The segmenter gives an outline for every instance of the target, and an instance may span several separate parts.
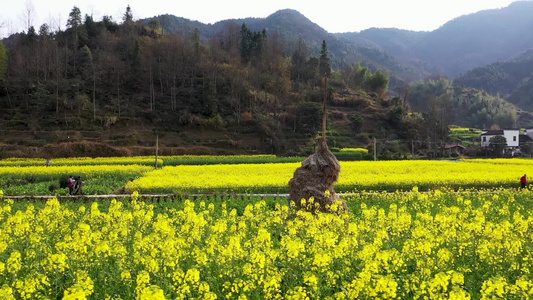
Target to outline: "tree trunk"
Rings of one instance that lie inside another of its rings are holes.
[[[120,91],[120,75],[117,71],[117,95],[118,113],[118,117],[120,120],[121,116],[121,108]]]
[[[96,82],[94,74],[93,75],[93,89],[92,93],[93,101],[93,121],[96,120],[96,103],[95,90]]]

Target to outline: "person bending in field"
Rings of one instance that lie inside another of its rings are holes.
[[[75,181],[74,188],[74,194],[77,195],[82,195],[82,183],[81,176],[77,176]]]
[[[72,175],[69,175],[68,181],[69,195],[72,195],[73,193],[75,181]]]
[[[525,173],[520,179],[521,189],[524,189],[526,187],[527,183],[527,176]]]

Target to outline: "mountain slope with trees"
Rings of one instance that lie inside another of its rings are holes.
[[[507,59],[533,47],[533,37],[530,33],[533,26],[533,1],[519,1],[511,4],[507,7],[499,9],[487,10],[457,18],[447,23],[427,36],[418,47],[416,52],[422,60],[429,61],[445,74],[450,75],[456,75],[475,67]]]
[[[529,50],[511,59],[504,61],[491,64],[473,69],[460,76],[455,79],[455,83],[462,86],[467,86],[482,89],[493,94],[497,94],[527,111],[533,111],[533,50]]]
[[[517,1],[504,8],[487,10],[458,17],[446,23],[436,30],[427,32],[420,32],[388,28],[372,28],[358,32],[330,34],[295,10],[281,10],[266,18],[253,18],[233,20],[226,20],[209,25],[193,23],[200,29],[201,35],[208,39],[217,35],[231,24],[239,25],[245,23],[253,30],[267,29],[269,33],[278,33],[287,43],[289,53],[296,46],[298,38],[305,39],[313,54],[317,55],[322,40],[326,40],[329,46],[333,64],[337,67],[349,65],[359,61],[375,70],[379,68],[393,71],[391,82],[396,86],[402,83],[422,79],[432,74],[438,74],[454,77],[473,68],[505,60],[533,47],[533,36],[529,33],[533,25],[533,1]],[[163,23],[172,23],[174,26],[164,26],[166,32],[190,32],[193,22],[164,22],[165,19],[183,20],[177,17],[165,15],[157,17]],[[148,23],[149,19],[141,21]]]
[[[0,50],[0,136],[0,156],[114,155],[150,154],[158,139],[163,154],[201,153],[205,154],[258,152],[288,155],[303,154],[313,148],[313,140],[320,128],[321,103],[325,95],[328,105],[328,140],[333,148],[350,147],[371,147],[374,138],[380,141],[379,155],[386,158],[400,158],[409,153],[415,140],[418,149],[431,152],[433,147],[442,145],[448,140],[446,128],[449,124],[446,105],[462,103],[464,112],[471,109],[495,126],[506,126],[513,121],[512,108],[498,99],[487,102],[488,96],[473,91],[476,101],[464,101],[463,92],[451,94],[448,87],[445,93],[414,93],[405,84],[423,73],[418,68],[406,65],[364,38],[353,41],[328,33],[296,11],[288,10],[279,11],[265,19],[247,19],[241,23],[232,20],[206,25],[170,16],[134,21],[133,10],[128,6],[120,23],[107,16],[97,21],[74,6],[69,16],[66,30],[54,32],[44,23],[37,31],[34,27],[3,40],[6,51]],[[388,96],[391,85],[397,88],[400,96]],[[167,26],[183,26],[183,31],[170,31]],[[415,103],[414,107],[424,113],[412,113],[410,103]],[[324,76],[328,76],[328,87],[324,94]],[[438,105],[416,105],[424,102],[433,103],[436,98]]]
[[[410,104],[419,111],[423,111],[427,113],[432,113],[443,122],[473,128],[513,128],[517,126],[518,116],[518,110],[516,107],[500,97],[494,96],[482,90],[455,85],[453,81],[443,78],[435,80],[430,79],[413,83],[410,92]]]
[[[289,55],[296,49],[299,40],[304,40],[311,55],[319,55],[321,44],[323,40],[327,42],[332,64],[336,69],[352,65],[359,61],[373,70],[382,69],[391,71],[391,83],[392,87],[401,86],[413,80],[419,79],[430,74],[416,66],[404,63],[394,56],[386,52],[377,44],[367,39],[355,37],[347,38],[342,34],[335,34],[329,33],[297,11],[290,9],[285,9],[276,12],[265,18],[256,18],[234,19],[221,21],[214,24],[201,24],[197,28],[202,40],[219,39],[229,28],[238,28],[243,24],[255,32],[265,29],[268,35],[273,35],[284,43],[284,53]],[[193,25],[198,23],[192,21],[186,22],[183,18],[168,15],[164,15],[139,21],[145,25],[155,20],[162,24],[167,24],[162,28],[168,33],[176,32],[190,34]]]
[[[533,73],[532,75],[524,79],[516,89],[512,92],[508,98],[508,101],[515,104],[521,108],[527,111],[533,111]]]
[[[332,67],[332,60],[326,40],[322,41],[318,55],[313,55],[304,40],[300,39],[293,52],[287,55],[285,42],[275,34],[267,36],[266,29],[254,31],[244,23],[240,26],[227,26],[224,32],[210,39],[202,39],[197,28],[191,34],[165,33],[158,22],[142,23],[133,21],[133,10],[128,6],[120,24],[106,16],[101,20],[95,20],[74,7],[70,13],[66,31],[51,32],[45,23],[37,30],[30,28],[27,33],[15,34],[4,40],[7,60],[6,73],[0,83],[0,119],[3,156],[22,152],[10,146],[34,147],[28,155],[70,153],[64,149],[56,149],[51,145],[88,141],[103,143],[110,147],[128,148],[127,153],[143,154],[153,149],[156,136],[160,136],[161,149],[167,153],[234,153],[250,151],[284,154],[301,154],[310,146],[320,127],[324,74],[331,76],[326,96],[331,104],[329,130],[336,147],[367,146],[373,134],[385,138],[405,135],[400,128],[408,113],[399,99],[390,102],[387,96],[391,73],[379,69],[374,71],[359,64],[344,70]],[[76,144],[74,150],[80,155],[90,153],[91,144]],[[115,155],[120,152],[108,149],[108,153]],[[102,156],[103,147],[95,147]]]

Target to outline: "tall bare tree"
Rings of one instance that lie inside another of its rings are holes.
[[[24,27],[27,33],[29,30],[33,25],[36,15],[34,6],[32,1],[31,0],[27,0],[25,3],[24,11],[22,13],[19,17],[21,21],[23,27]]]

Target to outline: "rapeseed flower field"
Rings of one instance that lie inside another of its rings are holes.
[[[288,182],[302,162],[283,162],[257,163],[257,161],[273,161],[277,159],[272,155],[263,156],[250,156],[222,157],[217,165],[215,156],[202,156],[164,157],[159,168],[155,170],[154,157],[121,158],[80,158],[78,165],[75,159],[54,160],[51,167],[45,167],[40,160],[40,165],[31,165],[36,162],[30,159],[26,161],[22,159],[0,160],[0,188],[8,195],[65,195],[67,190],[58,184],[70,174],[83,177],[85,183],[84,187],[87,194],[104,194],[119,191],[147,193],[192,193],[196,192],[283,193],[288,192]],[[519,178],[524,174],[533,174],[533,159],[467,159],[451,161],[429,161],[415,160],[393,161],[341,161],[341,173],[334,189],[339,192],[384,191],[409,190],[416,186],[421,190],[449,188],[455,189],[478,188],[510,188],[519,186]],[[182,162],[182,165],[168,165],[167,162],[176,163]]]
[[[337,191],[346,192],[373,190],[409,190],[416,186],[421,190],[426,190],[434,188],[482,188],[515,187],[519,186],[519,177],[526,173],[533,174],[533,160],[519,159],[504,160],[500,159],[441,161],[423,161],[419,160],[405,161],[341,161],[341,171],[338,182],[334,185]],[[252,192],[287,192],[289,181],[301,163],[266,163],[264,164],[227,164],[200,166],[189,165],[173,166],[147,172],[141,177],[126,184],[126,190],[130,192],[137,191],[144,193],[151,192],[195,192],[216,191]]]
[[[284,163],[254,163],[246,158],[226,158],[230,161],[247,163],[165,166],[157,171],[147,158],[116,161],[106,158],[104,166],[86,158],[76,165],[75,160],[58,161],[48,168],[36,162],[15,161],[0,165],[0,299],[309,299],[533,299],[533,227],[532,192],[528,189],[518,190],[518,178],[525,173],[533,174],[533,164],[528,159],[490,159],[447,161],[342,161],[340,178],[335,187],[337,191],[357,192],[344,196],[351,210],[344,214],[335,212],[314,214],[292,210],[285,199],[273,201],[243,196],[206,196],[198,200],[161,199],[157,202],[144,202],[140,194],[148,192],[286,192],[288,182],[300,162]],[[99,194],[124,189],[132,194],[129,199],[87,203],[61,202],[55,198],[43,203],[9,199],[9,195],[64,193],[55,183],[70,174],[84,177],[86,193]],[[376,193],[356,193],[373,189]],[[314,199],[306,199],[310,206]]]
[[[66,165],[56,166],[54,165],[50,167],[42,166],[0,166],[0,187],[6,195],[64,195],[68,193],[66,186],[61,187],[60,183],[67,180],[70,174],[75,177],[80,176],[84,182],[83,189],[86,194],[107,194],[123,187],[128,180],[132,180],[141,176],[150,170],[154,169],[154,167],[141,165]]]
[[[157,163],[158,166],[171,165],[196,165],[219,164],[256,163],[272,163],[301,162],[305,157],[279,157],[275,155],[260,154],[258,155],[185,155],[163,156],[157,156]],[[69,166],[92,165],[138,165],[155,166],[156,162],[155,154],[154,156],[117,157],[81,157],[55,158],[50,160],[52,166]],[[7,158],[0,160],[0,166],[44,166],[47,158]],[[347,149],[350,150],[368,152],[367,149]]]
[[[96,157],[94,158],[88,157],[55,158],[50,160],[52,166],[71,166],[104,165],[140,165],[155,166],[155,156],[138,156],[134,157]],[[44,166],[46,161],[44,158],[8,158],[0,160],[0,166],[8,166],[15,167],[20,166]],[[165,163],[161,156],[158,160],[158,165],[161,166]]]
[[[10,200],[5,195],[0,200],[0,299],[193,299],[527,299],[533,297],[533,234],[532,191],[503,189],[494,191],[465,190],[459,193],[446,190],[421,193],[415,188],[410,192],[356,194],[346,199],[350,208],[347,214],[295,212],[288,205],[259,199],[242,199],[242,208],[232,208],[224,201],[213,199],[176,201],[169,199],[157,202],[143,202],[135,192],[131,201],[113,200],[107,203],[61,203],[55,198],[43,204]]]

